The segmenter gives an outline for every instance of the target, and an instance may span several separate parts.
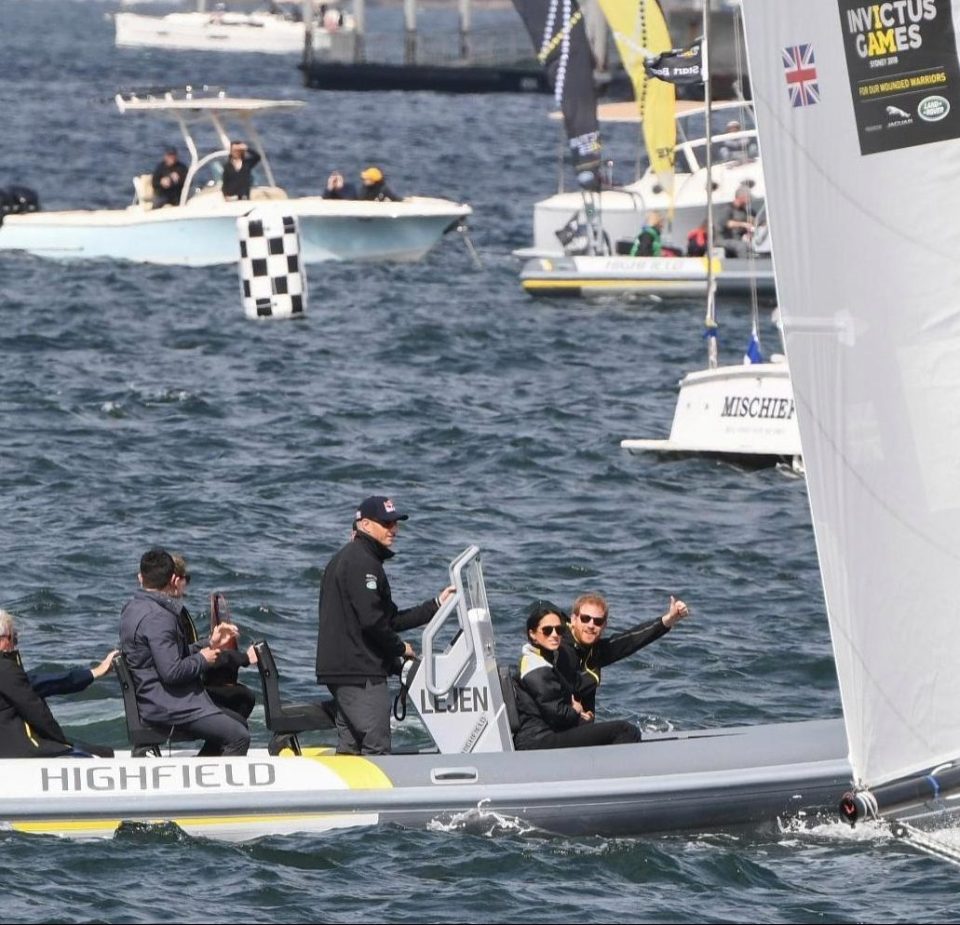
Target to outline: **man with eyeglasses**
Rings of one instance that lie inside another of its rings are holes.
[[[335,699],[338,736],[337,754],[389,754],[391,749],[389,690],[387,680],[399,659],[416,657],[412,646],[401,638],[398,632],[427,624],[454,589],[449,585],[436,597],[404,611],[395,605],[383,565],[392,556],[400,521],[408,519],[387,496],[372,496],[363,500],[355,513],[353,537],[329,561],[321,581],[316,668],[317,683],[326,685]]]
[[[569,634],[564,636],[563,645],[577,660],[579,667],[578,695],[584,708],[594,713],[597,690],[601,682],[602,668],[633,654],[665,634],[681,620],[689,615],[688,607],[684,602],[671,596],[667,612],[658,618],[607,638],[602,636],[609,614],[607,601],[598,593],[589,593],[577,597],[572,606],[572,618],[568,624]]]
[[[249,747],[250,733],[243,718],[229,710],[218,708],[204,690],[203,681],[209,669],[216,661],[220,650],[237,636],[236,626],[222,622],[213,630],[206,644],[189,644],[179,623],[180,602],[174,595],[175,564],[169,553],[162,549],[151,549],[141,557],[138,577],[141,587],[125,605],[121,613],[120,628],[121,649],[134,679],[137,701],[142,718],[148,722],[173,727],[205,741],[199,755],[245,755]]]

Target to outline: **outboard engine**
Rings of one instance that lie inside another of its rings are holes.
[[[28,187],[17,185],[13,185],[5,188],[0,188],[0,223],[7,214],[19,214],[35,212],[40,209],[39,199],[37,193]]]
[[[450,568],[451,583],[457,591],[441,608],[424,630],[421,661],[410,665],[405,684],[409,698],[441,753],[468,753],[513,751],[513,742],[495,656],[495,643],[479,560],[479,548],[471,546],[453,562]]]

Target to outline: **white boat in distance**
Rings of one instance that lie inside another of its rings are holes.
[[[654,170],[648,166],[637,180],[623,187],[605,188],[595,197],[596,215],[602,229],[602,237],[607,253],[616,255],[618,242],[634,240],[650,210],[674,217],[664,236],[664,241],[685,246],[688,234],[703,221],[707,210],[706,150],[706,128],[703,102],[681,102],[677,104],[677,134],[673,196],[666,191]],[[764,183],[752,105],[749,101],[721,101],[713,104],[711,117],[713,200],[715,204],[729,204],[740,186],[748,186],[755,201],[764,199]],[[575,249],[579,237],[570,229],[586,225],[583,194],[578,190],[559,192],[534,204],[533,246],[515,250],[514,255],[521,258],[556,257],[584,253]],[[605,104],[598,107],[599,123],[639,123],[635,102]]]
[[[206,50],[284,54],[302,54],[306,40],[306,28],[302,18],[303,2],[290,4],[270,3],[270,9],[250,12],[227,11],[220,2],[211,10],[205,10],[206,4],[201,2],[197,11],[175,12],[160,16],[128,12],[115,13],[115,43],[117,47],[152,47],[181,50]],[[334,33],[354,31],[354,18],[331,6],[316,17],[312,27],[313,47],[319,50],[329,49]]]
[[[172,93],[144,97],[116,95],[119,112],[173,118],[182,132],[190,161],[180,206],[153,208],[151,173],[133,177],[134,201],[127,208],[38,212],[8,215],[0,226],[0,250],[16,250],[54,259],[114,258],[153,264],[199,266],[232,263],[238,260],[237,219],[255,207],[262,213],[296,217],[300,230],[302,260],[307,263],[335,260],[419,261],[449,230],[460,227],[472,210],[468,205],[432,197],[409,197],[399,202],[329,200],[316,196],[290,198],[276,183],[273,171],[253,122],[254,116],[300,109],[304,101],[231,98],[222,93],[211,97],[196,96],[189,92],[178,97]],[[267,185],[254,186],[249,201],[225,200],[220,189],[220,172],[227,156],[231,137],[249,138],[263,158],[256,169],[266,175]],[[213,132],[213,140],[205,150],[197,133],[204,128]]]

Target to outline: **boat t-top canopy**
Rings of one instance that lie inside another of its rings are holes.
[[[261,113],[301,108],[306,105],[305,101],[297,100],[266,100],[251,98],[233,98],[222,94],[214,97],[195,97],[188,95],[179,98],[170,93],[159,96],[149,96],[142,98],[133,93],[126,96],[118,93],[115,98],[118,109],[122,112],[133,111],[204,115],[210,113],[241,117],[246,114]]]
[[[231,98],[222,90],[213,95],[194,95],[189,87],[178,96],[173,90],[156,93],[117,93],[114,99],[121,113],[142,112],[170,116],[178,123],[190,156],[187,176],[184,183],[182,204],[187,197],[193,177],[209,162],[227,156],[232,139],[224,120],[234,120],[242,125],[244,135],[250,137],[258,153],[269,184],[275,187],[276,181],[262,142],[252,122],[254,116],[266,113],[296,110],[307,104],[301,100],[266,100],[251,98]],[[201,156],[191,125],[208,122],[215,131],[220,147]]]

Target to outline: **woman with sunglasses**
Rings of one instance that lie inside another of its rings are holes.
[[[608,602],[598,593],[587,593],[579,596],[573,603],[568,635],[564,636],[562,648],[577,662],[579,674],[577,685],[578,694],[583,707],[591,712],[595,710],[597,690],[601,682],[602,668],[629,656],[664,635],[677,623],[689,615],[688,606],[671,595],[668,610],[662,616],[606,638],[602,636],[609,617]]]
[[[595,723],[592,711],[584,708],[577,691],[578,670],[576,661],[561,643],[566,623],[564,612],[549,601],[539,600],[530,607],[526,624],[528,641],[522,648],[517,696],[520,727],[514,739],[518,749],[562,748],[639,742],[641,733],[634,725],[625,721]]]

